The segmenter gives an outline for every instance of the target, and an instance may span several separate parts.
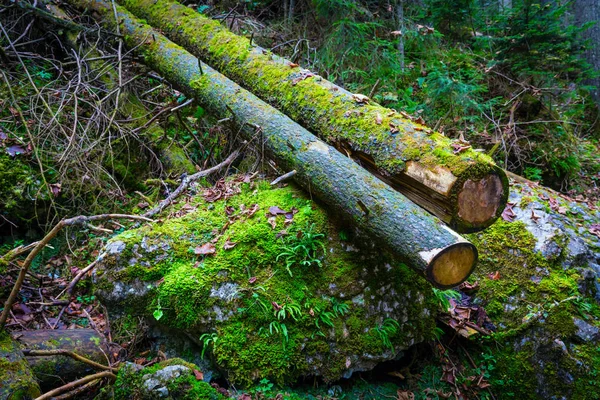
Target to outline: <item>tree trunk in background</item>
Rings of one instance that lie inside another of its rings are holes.
[[[396,8],[396,12],[398,21],[398,29],[400,32],[398,45],[399,59],[401,70],[404,73],[405,65],[405,61],[404,38],[405,33],[404,14],[404,0],[397,0]]]
[[[574,3],[574,11],[576,23],[579,27],[588,22],[597,22],[583,34],[589,41],[588,49],[585,53],[586,60],[592,65],[596,72],[600,73],[600,0],[576,0]],[[600,76],[585,82],[596,87],[592,91],[592,97],[600,109]]]

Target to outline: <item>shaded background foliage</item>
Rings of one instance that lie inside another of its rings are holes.
[[[201,13],[226,18],[225,11],[236,6],[237,18],[229,17],[230,26],[240,34],[252,34],[260,44],[313,70],[353,91],[371,95],[383,105],[422,116],[428,124],[452,137],[461,135],[493,154],[499,164],[509,170],[557,189],[596,197],[599,177],[598,142],[600,135],[597,106],[592,97],[598,77],[598,66],[591,65],[598,36],[593,14],[595,6],[582,1],[480,0],[391,0],[387,1],[347,0],[298,0],[265,1],[212,1],[198,6]],[[589,13],[580,9],[586,6],[591,7]]]

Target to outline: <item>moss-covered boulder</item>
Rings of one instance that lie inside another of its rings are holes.
[[[600,367],[600,314],[598,285],[600,254],[600,238],[597,230],[600,226],[600,212],[591,204],[562,197],[557,193],[532,184],[515,184],[512,188],[509,207],[504,214],[505,220],[499,221],[486,231],[469,237],[481,252],[479,266],[470,280],[479,282],[479,289],[470,301],[484,306],[497,331],[482,342],[488,347],[496,368],[490,373],[494,391],[501,398],[538,399],[600,399],[600,381],[596,378]]]
[[[133,400],[172,399],[194,400],[198,399],[209,400],[224,400],[228,398],[202,379],[202,374],[197,366],[180,359],[170,359],[145,368],[133,363],[126,363],[120,369],[114,386],[104,388],[102,393],[96,399]]]
[[[30,399],[38,397],[41,394],[40,389],[22,352],[19,346],[10,336],[6,331],[0,330],[0,400],[8,399],[13,400]]]
[[[97,296],[111,309],[111,314],[141,315],[161,326],[184,333],[203,347],[206,354],[231,382],[244,385],[263,377],[279,383],[291,382],[301,376],[316,375],[329,381],[374,367],[378,362],[393,359],[412,344],[432,337],[435,303],[430,286],[403,264],[390,257],[376,245],[340,225],[306,194],[292,186],[274,189],[267,183],[236,179],[205,192],[205,200],[181,204],[171,213],[179,216],[123,233],[115,237],[107,244],[94,278]]]

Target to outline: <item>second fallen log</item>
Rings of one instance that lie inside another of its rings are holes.
[[[86,0],[68,0],[72,5],[93,10],[104,18],[104,23],[113,27],[119,20],[119,28],[128,46],[141,56],[146,64],[153,68],[189,96],[193,97],[215,115],[230,115],[240,130],[240,135],[249,141],[260,141],[259,145],[285,170],[296,170],[295,180],[308,191],[394,253],[436,286],[446,288],[461,284],[469,275],[477,263],[477,250],[473,245],[449,229],[439,220],[417,206],[355,163],[284,115],[205,64],[200,65],[196,57],[170,41],[121,7],[114,8],[110,2]]]
[[[162,31],[167,36],[234,81],[277,108],[325,141],[351,157],[419,205],[434,214],[459,232],[474,232],[488,227],[500,216],[508,197],[508,181],[504,173],[488,156],[474,150],[464,141],[450,139],[424,126],[423,121],[381,106],[364,96],[352,93],[297,65],[251,43],[247,38],[236,35],[220,24],[183,5],[171,0],[118,0],[130,11]]]

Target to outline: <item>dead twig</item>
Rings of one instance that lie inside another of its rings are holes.
[[[18,277],[8,298],[5,303],[4,308],[0,317],[0,329],[4,327],[8,318],[9,313],[15,301],[22,286],[30,266],[33,260],[48,243],[65,227],[70,226],[85,225],[90,222],[115,218],[139,220],[150,222],[154,222],[147,217],[142,216],[119,214],[104,214],[92,216],[79,216],[67,219],[63,219],[57,223],[54,227],[43,239],[39,241],[24,261]]]
[[[159,205],[145,213],[143,216],[149,218],[159,213],[176,199],[180,195],[184,192],[191,183],[199,179],[199,178],[207,176],[224,168],[229,166],[239,155],[239,151],[234,151],[228,158],[219,164],[213,167],[185,177],[178,188],[171,193],[168,197],[160,202]]]
[[[64,400],[72,398],[88,390],[99,383],[101,379],[96,379],[75,389],[64,394],[53,398],[55,400]]]
[[[271,182],[270,185],[275,185],[292,177],[295,175],[296,175],[297,171],[295,170],[293,170],[280,176]]]
[[[90,271],[99,263],[102,259],[106,253],[102,253],[100,256],[86,267],[79,271],[78,273],[66,288],[56,297],[59,298],[66,292],[70,297],[74,289],[78,282]]]
[[[56,397],[56,395],[72,390],[86,384],[100,379],[107,378],[112,380],[116,380],[116,376],[112,372],[108,371],[104,371],[99,373],[93,374],[80,379],[69,383],[58,388],[52,390],[36,398],[35,400],[48,400]]]
[[[62,349],[50,350],[41,350],[23,349],[23,353],[25,356],[38,357],[43,357],[56,356],[58,355],[72,358],[73,359],[84,363],[96,369],[106,371],[115,371],[115,369],[109,366],[103,365],[94,361],[70,351]]]

